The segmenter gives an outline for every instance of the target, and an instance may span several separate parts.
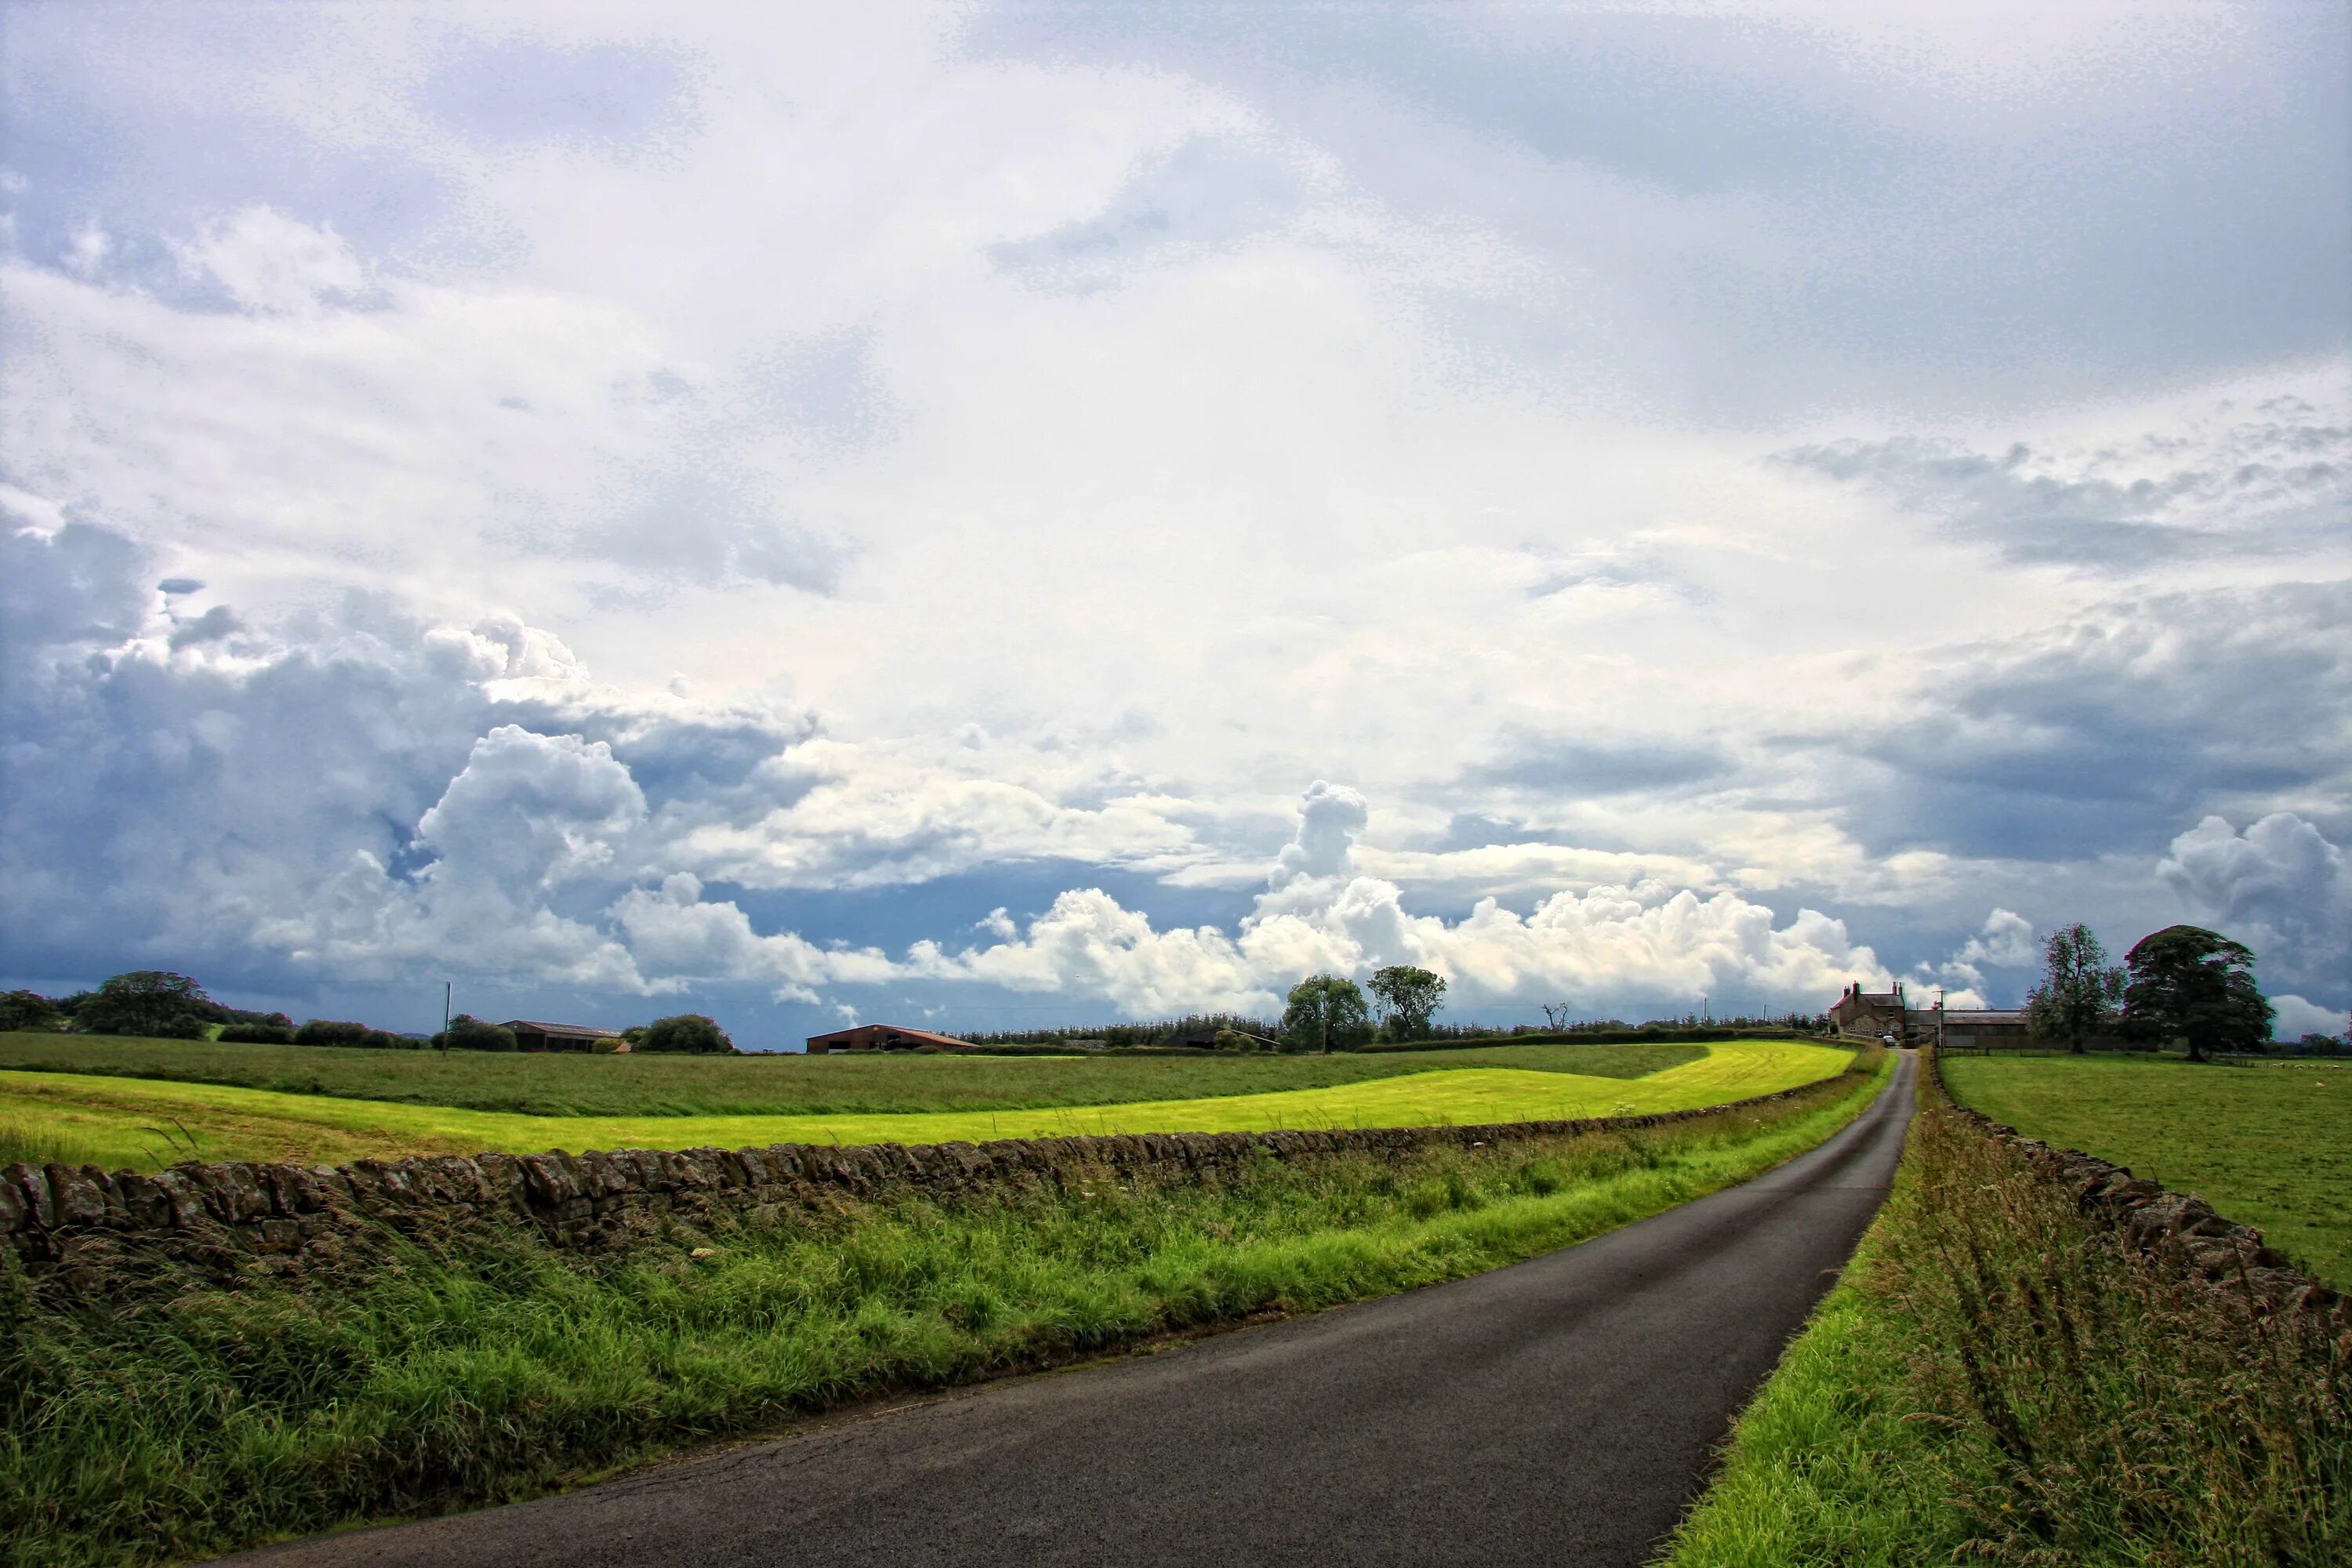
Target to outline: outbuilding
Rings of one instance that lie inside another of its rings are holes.
[[[631,1048],[620,1031],[590,1026],[519,1019],[507,1021],[501,1026],[514,1035],[518,1049],[524,1051],[556,1051],[625,1053]]]
[[[844,1051],[887,1050],[969,1050],[976,1048],[969,1042],[921,1029],[869,1023],[806,1038],[806,1049],[811,1055]]]

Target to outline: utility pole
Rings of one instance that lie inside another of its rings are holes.
[[[444,1028],[441,1035],[441,1052],[446,1057],[448,1047],[448,1037],[451,1020],[451,1008],[454,992],[454,982],[445,981],[445,1015]]]

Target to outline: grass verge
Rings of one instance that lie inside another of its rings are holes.
[[[0,1282],[0,1539],[11,1564],[137,1563],[197,1557],[357,1520],[520,1497],[699,1440],[761,1431],[862,1395],[985,1377],[1268,1312],[1302,1312],[1460,1277],[1570,1245],[1751,1176],[1813,1145],[1857,1115],[1885,1078],[1878,1062],[1786,1100],[1657,1129],[1490,1149],[1431,1150],[1393,1163],[1348,1154],[1287,1165],[1267,1159],[1233,1181],[1160,1185],[1104,1179],[1073,1195],[1015,1194],[951,1205],[909,1196],[779,1229],[736,1222],[672,1230],[629,1251],[583,1257],[551,1250],[530,1232],[481,1222],[440,1235],[377,1235],[334,1279],[287,1283],[257,1271],[226,1288],[127,1266],[108,1299],[71,1298],[13,1268]]]
[[[548,1117],[89,1075],[0,1071],[0,1115],[110,1150],[93,1163],[150,1170],[187,1154],[166,1152],[184,1134],[206,1159],[252,1159],[309,1163],[412,1153],[641,1148],[742,1147],[778,1143],[918,1143],[1115,1132],[1495,1123],[1694,1109],[1779,1091],[1840,1073],[1852,1058],[1843,1049],[1790,1042],[1735,1042],[1705,1047],[1702,1057],[1632,1079],[1482,1066],[1267,1093],[1044,1110],[773,1116]]]
[[[2096,1155],[2176,1190],[2196,1192],[2233,1220],[2256,1226],[2304,1269],[2340,1289],[2352,1290],[2352,1064],[2318,1058],[2239,1068],[2195,1064],[2173,1057],[2087,1055],[2083,1057],[1953,1058],[1942,1064],[1946,1086],[1960,1102],[2047,1142]]]
[[[2312,1320],[2257,1320],[2242,1300],[2145,1264],[2109,1243],[2075,1213],[2071,1198],[1948,1109],[1928,1102],[1916,1121],[1895,1189],[1846,1275],[1736,1426],[1721,1474],[1661,1558],[1671,1568],[1902,1568],[1928,1562],[2209,1568],[2244,1564],[2336,1565],[2352,1557],[2352,1346],[2329,1344]]]

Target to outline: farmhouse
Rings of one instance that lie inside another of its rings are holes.
[[[969,1042],[920,1029],[877,1024],[858,1026],[806,1038],[806,1050],[811,1054],[859,1050],[969,1050],[974,1048]]]
[[[514,1034],[518,1048],[524,1051],[598,1051],[625,1053],[631,1048],[619,1031],[589,1026],[519,1019],[506,1021],[501,1026]]]
[[[1851,984],[1828,1013],[1834,1031],[1843,1037],[1874,1038],[1890,1034],[1900,1039],[1908,1037],[1909,1013],[1902,984],[1898,980],[1890,993],[1872,994],[1864,992],[1859,982]]]
[[[1890,1035],[1905,1044],[1930,1040],[1957,1047],[2024,1044],[2030,1036],[2022,1010],[1946,1009],[1939,1000],[1929,1008],[1910,1007],[1901,981],[1889,993],[1872,994],[1863,991],[1859,983],[1850,985],[1829,1013],[1833,1030],[1844,1037],[1875,1038]]]

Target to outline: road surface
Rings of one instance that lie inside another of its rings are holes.
[[[1851,1253],[1892,1181],[1912,1102],[1916,1062],[1904,1052],[1894,1081],[1858,1121],[1822,1146],[1761,1177],[1560,1252],[1446,1285],[1202,1340],[1174,1351],[926,1398],[671,1464],[578,1492],[449,1518],[298,1542],[236,1560],[273,1568],[543,1568],[657,1563],[676,1565],[1441,1563],[1594,1568],[1641,1564],[1700,1488],[1711,1450]]]

